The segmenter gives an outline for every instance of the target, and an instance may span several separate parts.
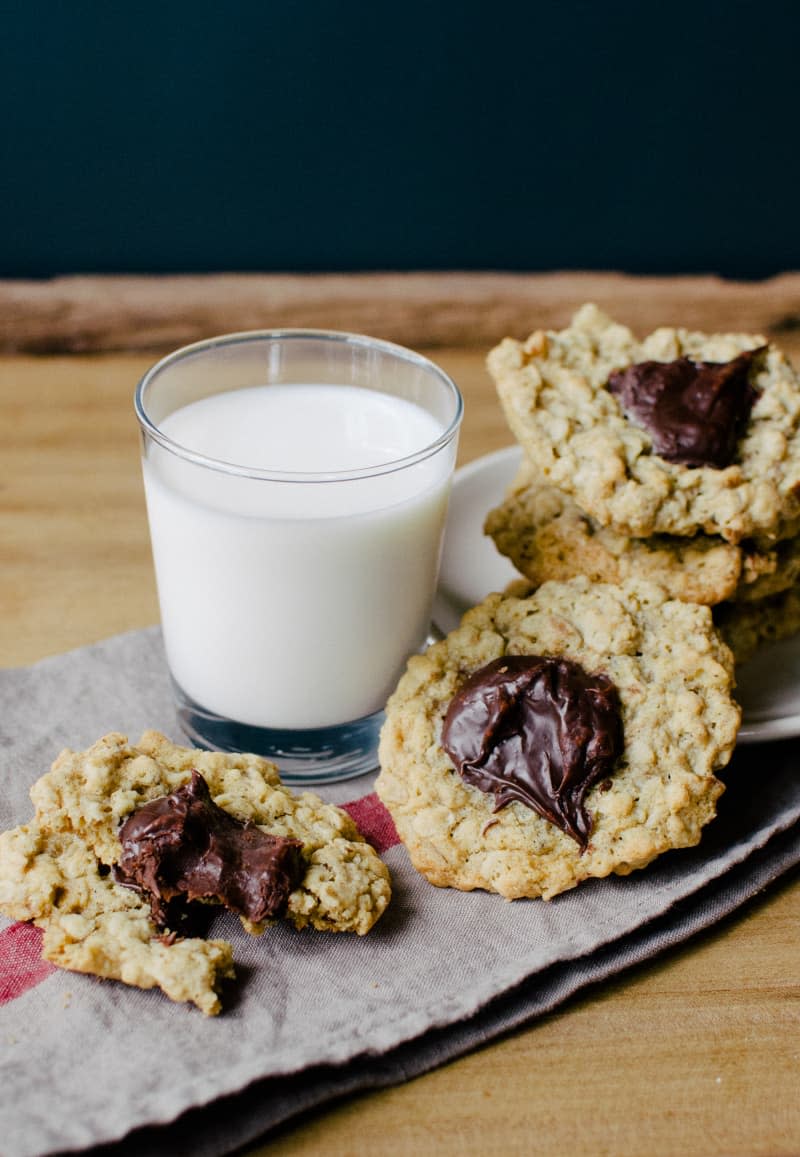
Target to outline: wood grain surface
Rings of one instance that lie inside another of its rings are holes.
[[[800,873],[793,873],[738,913],[683,948],[584,994],[530,1028],[400,1087],[356,1098],[298,1121],[253,1152],[273,1155],[378,1153],[463,1155],[494,1154],[721,1154],[752,1157],[800,1154]],[[108,278],[101,309],[78,310],[72,330],[67,309],[48,318],[33,286],[0,286],[5,348],[63,351],[45,356],[5,355],[0,362],[0,663],[18,665],[158,620],[138,457],[138,435],[132,409],[133,387],[152,358],[139,351],[147,345],[272,323],[277,310],[235,314],[226,279],[178,279],[136,280],[134,312],[123,283]],[[292,324],[368,330],[421,346],[437,345],[436,360],[453,375],[465,395],[466,413],[460,455],[463,463],[511,442],[483,364],[486,348],[507,331],[521,333],[567,314],[589,297],[642,329],[667,321],[778,332],[800,364],[800,277],[793,275],[762,285],[731,287],[706,279],[652,281],[592,275],[524,279],[410,275],[396,309],[388,293],[398,279],[317,279],[304,314],[299,279],[244,279],[293,314]],[[164,310],[160,329],[155,304],[141,333],[111,321],[138,316],[147,298]],[[441,304],[436,323],[426,314],[415,332],[409,300]],[[67,286],[74,305],[77,282],[98,294],[98,279],[78,279]],[[349,305],[373,299],[373,323]],[[196,315],[189,306],[205,295],[206,305]],[[87,348],[119,352],[63,353]],[[59,284],[45,283],[44,297]]]
[[[488,346],[507,333],[521,338],[534,328],[563,326],[579,302],[594,301],[636,329],[671,323],[695,328],[756,331],[775,336],[800,330],[800,274],[786,274],[764,282],[735,283],[712,277],[632,277],[609,273],[508,274],[504,273],[396,273],[363,275],[261,275],[130,277],[108,276],[64,277],[48,281],[0,282],[0,351],[43,353],[169,349],[219,333],[275,327],[328,328],[366,333],[419,348]]]

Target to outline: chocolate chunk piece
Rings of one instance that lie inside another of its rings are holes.
[[[606,387],[618,398],[626,416],[644,427],[651,434],[655,451],[664,459],[691,467],[708,466],[722,469],[733,462],[738,442],[758,393],[748,380],[753,359],[761,350],[746,351],[727,363],[697,362],[685,357],[666,363],[649,361],[632,365],[611,375]]]
[[[619,698],[614,684],[603,674],[588,675],[580,665],[568,659],[515,655],[494,660],[474,673],[452,699],[444,721],[442,744],[465,782],[496,797],[495,812],[514,800],[522,803],[564,831],[585,850],[592,830],[592,820],[583,805],[589,787],[608,777],[624,745]]]
[[[252,822],[241,822],[214,803],[204,778],[193,770],[191,780],[170,794],[148,802],[127,818],[118,831],[123,851],[115,872],[117,881],[149,895],[154,922],[160,927],[174,926],[176,917],[173,900],[202,900],[219,904],[255,923],[283,914],[289,895],[304,872],[300,841],[265,833]]]

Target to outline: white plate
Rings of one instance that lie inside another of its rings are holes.
[[[500,502],[519,465],[521,452],[516,445],[482,457],[456,472],[450,504],[438,593],[434,609],[434,620],[441,631],[448,632],[456,626],[465,610],[479,602],[491,591],[501,590],[518,575],[511,563],[497,552],[491,539],[483,533],[483,522],[489,510]],[[740,742],[749,743],[800,735],[800,635],[785,641],[765,647],[738,671],[737,697],[743,708],[743,721],[739,736]]]

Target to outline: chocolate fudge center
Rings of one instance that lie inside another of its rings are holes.
[[[613,682],[603,674],[588,674],[579,664],[568,659],[533,656],[505,656],[479,669],[465,682],[451,702],[444,721],[442,744],[465,782],[495,797],[495,812],[513,801],[524,804],[573,838],[583,850],[587,847],[593,823],[583,803],[589,788],[609,776],[624,744],[619,696]]]
[[[193,769],[191,780],[170,794],[148,802],[127,818],[118,831],[123,851],[114,872],[117,881],[149,895],[154,922],[164,928],[172,922],[171,902],[178,898],[186,901],[199,900],[219,904],[255,923],[282,915],[290,894],[304,873],[300,841],[265,833],[252,822],[241,822],[214,803],[203,777]]]
[[[692,467],[708,466],[720,469],[731,464],[758,392],[748,381],[753,361],[762,350],[746,351],[731,361],[723,363],[698,362],[685,357],[667,363],[648,361],[629,366],[612,374],[606,386],[618,399],[626,416],[642,426],[651,435],[656,453],[666,460]]]

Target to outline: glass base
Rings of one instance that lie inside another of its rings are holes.
[[[382,710],[361,719],[339,725],[305,730],[286,730],[266,728],[240,723],[220,716],[202,707],[185,694],[173,679],[173,686],[179,723],[188,737],[196,746],[211,750],[252,753],[266,757],[278,766],[283,782],[290,785],[319,785],[347,780],[377,769],[377,750],[379,734],[384,717]]]

